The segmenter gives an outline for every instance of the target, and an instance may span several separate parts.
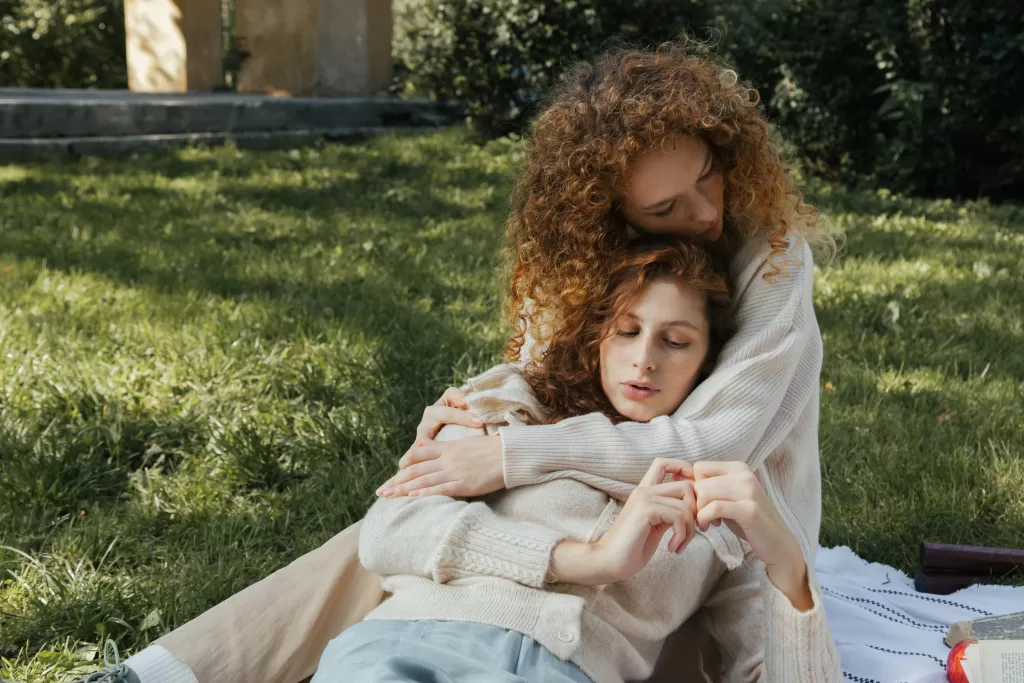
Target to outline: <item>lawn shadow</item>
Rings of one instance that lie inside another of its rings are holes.
[[[1011,476],[1024,444],[1012,416],[1014,412],[1000,397],[980,395],[967,386],[948,390],[920,386],[914,382],[881,382],[875,369],[849,363],[830,369],[831,387],[822,393],[821,440],[823,499],[822,546],[847,545],[867,560],[887,562],[911,573],[917,569],[918,549],[921,540],[972,545],[1012,545],[1017,542],[1014,530],[1024,523],[1024,512],[1017,503],[1024,480],[1019,465]]]
[[[850,213],[874,216],[894,216],[926,219],[930,221],[954,223],[967,216],[986,222],[1002,225],[1024,226],[1024,204],[1012,202],[992,203],[987,201],[961,202],[946,198],[934,199],[907,196],[880,191],[852,188],[810,177],[804,191],[807,199],[827,213]]]
[[[452,292],[451,283],[441,283],[437,275],[464,267],[459,250],[445,249],[442,242],[407,234],[428,218],[458,221],[487,212],[446,200],[432,184],[421,182],[436,170],[425,164],[392,159],[372,165],[369,160],[355,167],[356,177],[334,176],[323,186],[259,187],[233,179],[218,189],[219,206],[197,209],[188,192],[149,184],[121,188],[141,201],[124,203],[78,195],[58,219],[49,220],[35,208],[6,223],[4,244],[0,251],[18,259],[34,258],[57,270],[91,272],[126,286],[146,286],[164,294],[204,293],[223,298],[245,300],[261,299],[293,306],[307,319],[336,318],[341,301],[375,301],[390,307],[381,317],[407,319],[414,328],[437,328],[432,316],[421,314],[412,304],[419,292],[437,296]],[[358,222],[366,220],[376,223],[372,237],[400,239],[432,248],[429,264],[416,263],[408,254],[389,252],[387,243],[362,256],[400,291],[405,289],[413,296],[388,302],[388,291],[375,291],[369,277],[351,277],[342,282],[300,281],[291,273],[255,272],[251,265],[278,262],[300,266],[316,254],[328,254],[337,247],[359,248],[372,234],[338,228],[331,219],[340,217]],[[25,179],[4,184],[3,195],[74,193],[75,187],[67,181]],[[452,172],[456,188],[470,189],[500,181],[499,174]],[[253,219],[267,227],[240,224],[231,214],[241,206],[267,212]],[[388,196],[389,190],[402,181],[420,181],[403,201]],[[159,203],[159,216],[152,215],[154,201]],[[500,236],[500,224],[492,237]],[[205,220],[219,213],[218,220]],[[494,248],[494,265],[499,258]]]

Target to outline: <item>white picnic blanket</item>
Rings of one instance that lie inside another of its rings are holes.
[[[1024,611],[1024,587],[990,586],[972,586],[949,595],[934,595],[916,592],[912,579],[900,571],[886,565],[866,562],[846,546],[817,551],[816,569],[823,595],[828,622],[839,653],[845,678],[856,683],[946,683],[945,662],[949,650],[942,640],[953,622],[1015,612]]]

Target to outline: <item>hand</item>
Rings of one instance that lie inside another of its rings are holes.
[[[697,526],[704,532],[710,525],[724,522],[735,535],[749,543],[756,556],[765,564],[769,579],[783,592],[798,609],[810,609],[813,605],[807,580],[807,567],[797,540],[747,464],[740,462],[703,461],[693,465]]]
[[[504,488],[503,460],[501,439],[499,435],[464,438],[458,441],[440,442],[430,442],[421,446],[415,446],[400,459],[400,471],[377,490],[377,495],[382,497],[440,495],[469,498],[485,495]]]
[[[694,523],[696,500],[693,492],[692,465],[686,461],[659,458],[654,462],[637,487],[630,495],[613,526],[600,540],[592,544],[565,543],[557,545],[553,553],[551,572],[559,581],[586,584],[605,584],[627,579],[639,572],[652,558],[666,532],[671,528],[674,534],[668,545],[669,551],[681,553],[695,535]],[[663,481],[667,475],[671,479],[667,482]]]
[[[449,387],[438,401],[424,410],[423,416],[416,430],[416,439],[413,447],[431,442],[441,427],[447,424],[458,424],[473,428],[480,428],[484,426],[483,421],[477,416],[469,412],[465,399],[465,395],[459,388]]]

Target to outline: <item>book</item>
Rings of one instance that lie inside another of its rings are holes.
[[[920,552],[920,563],[922,572],[945,572],[986,577],[1003,575],[1024,569],[1024,549],[970,546],[934,543],[926,541],[921,543]]]
[[[920,548],[920,570],[915,577],[915,588],[920,592],[936,594],[947,594],[976,583],[990,583],[997,579],[1024,571],[1024,549],[953,545],[923,541]]]
[[[959,622],[952,625],[945,638],[945,643],[953,648],[947,662],[947,678],[953,683],[1013,683],[1024,680],[1024,612]]]
[[[945,643],[951,647],[964,640],[1024,640],[1024,611],[1010,614],[954,623],[950,628],[945,638]]]
[[[991,579],[979,576],[938,570],[930,570],[926,571],[917,571],[914,581],[915,589],[919,592],[934,594],[947,595],[966,587],[980,583],[989,583]]]
[[[947,662],[947,678],[952,683],[1018,683],[1024,680],[1024,640],[996,640],[968,641],[964,640],[957,644],[953,649]]]

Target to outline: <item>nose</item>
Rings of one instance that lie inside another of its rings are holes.
[[[692,222],[701,225],[707,225],[715,222],[718,216],[718,210],[714,202],[702,195],[698,194],[691,205],[691,211],[690,218]]]
[[[653,351],[653,340],[648,338],[640,338],[638,341],[633,363],[633,367],[643,372],[652,372],[656,369]]]

